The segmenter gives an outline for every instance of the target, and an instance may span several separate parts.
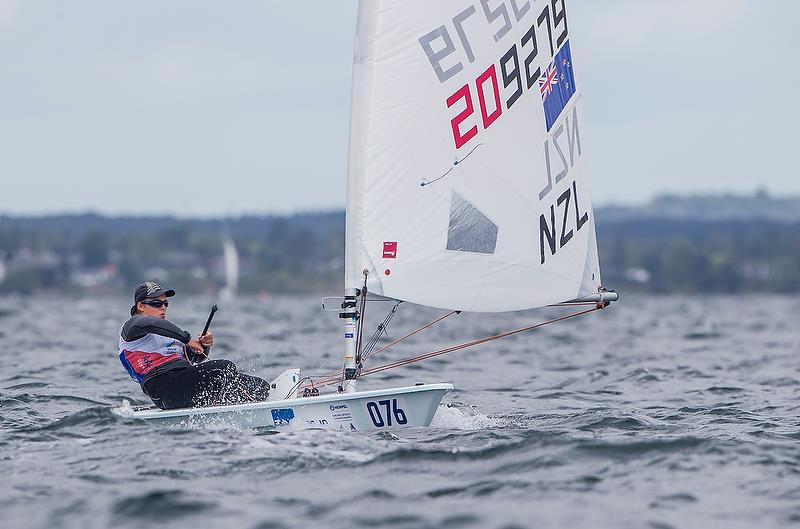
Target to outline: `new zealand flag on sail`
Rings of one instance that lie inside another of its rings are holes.
[[[549,132],[574,93],[576,89],[569,42],[567,40],[555,56],[553,61],[540,78],[539,83],[546,119],[547,131]]]

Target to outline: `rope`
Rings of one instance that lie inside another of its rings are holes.
[[[458,313],[461,311],[452,311],[444,315],[419,328],[387,345],[369,354],[369,356],[379,353],[387,349],[428,328],[450,316]]]
[[[603,309],[606,305],[598,304],[594,304],[592,308],[565,315],[560,317],[530,325],[510,331],[474,340],[427,353],[382,365],[374,368],[362,371],[360,376],[364,376],[388,370],[445,354],[488,342],[497,339],[506,337],[525,332],[553,323],[569,319]],[[325,379],[314,384],[318,387],[329,385],[337,380],[329,381]],[[416,333],[422,329],[418,329],[401,340]],[[450,313],[438,319],[439,321],[453,313]],[[436,322],[432,322],[429,326]]]
[[[389,344],[375,351],[369,351],[362,359],[362,363],[368,358],[397,344],[445,319],[453,314],[459,313],[461,311],[453,311],[437,318]],[[312,386],[327,386],[338,382],[343,385],[344,377],[343,370],[334,374],[331,374],[312,384]],[[399,304],[398,302],[392,309],[390,313],[384,321],[386,323],[394,314]],[[385,325],[382,329],[380,326],[378,332],[385,330]]]
[[[483,143],[480,143],[474,146],[471,151],[464,156],[461,160],[456,159],[451,167],[442,175],[438,177],[433,180],[429,181],[425,179],[419,185],[423,187],[432,184],[440,180],[445,177],[460,163],[464,161],[479,147],[483,145]]]
[[[363,372],[362,376],[368,375],[420,361],[426,359],[431,358],[491,341],[497,339],[506,337],[535,329],[548,324],[554,323],[590,313],[602,309],[598,305],[593,308],[566,315],[561,317],[538,323],[503,333],[478,339],[435,351],[376,367]]]
[[[361,369],[363,360],[361,355],[362,349],[363,330],[365,321],[365,314],[367,302],[366,300],[367,296],[367,270],[364,270],[364,284],[361,293],[361,302],[358,326],[358,333],[356,342],[355,361],[357,370]],[[343,369],[343,379],[344,377],[344,368]]]
[[[388,334],[387,329],[390,322],[396,313],[399,306],[402,302],[398,301],[392,308],[381,323],[377,327],[364,350],[363,357],[364,360],[370,356],[377,343],[383,334]]]

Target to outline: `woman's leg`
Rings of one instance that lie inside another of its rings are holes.
[[[205,390],[205,377],[191,368],[173,370],[160,375],[147,382],[143,388],[145,392],[160,409],[172,409],[196,406],[197,395]]]
[[[254,376],[239,373],[240,384],[254,401],[260,401],[267,400],[270,390],[270,384],[264,379]]]
[[[145,386],[145,392],[159,408],[168,409],[238,403],[266,400],[269,394],[269,383],[264,379],[239,373],[236,367],[232,362],[222,359],[215,359],[184,369],[169,371],[149,381]]]
[[[238,374],[236,367],[232,362],[222,359],[217,359],[204,362],[193,367],[200,375],[202,379],[202,386],[198,392],[195,401],[197,406],[205,406],[217,404],[228,404],[239,401],[233,397],[232,393]]]
[[[253,376],[240,373],[236,367],[232,362],[225,360],[211,360],[198,365],[198,368],[205,366],[213,362],[218,362],[210,369],[218,369],[217,373],[222,387],[222,398],[225,403],[240,403],[266,400],[268,398],[270,386],[266,380]]]

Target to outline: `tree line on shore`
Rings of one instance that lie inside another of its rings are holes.
[[[238,253],[238,291],[244,294],[335,293],[342,289],[344,246],[344,212],[288,216],[248,217],[232,220],[182,220],[171,218],[111,218],[94,215],[28,218],[0,217],[0,293],[77,292],[116,293],[126,291],[144,279],[158,279],[183,292],[212,292],[225,286],[225,264],[221,242],[226,236],[235,242]],[[604,219],[602,208],[595,212],[604,284],[618,289],[662,293],[726,293],[759,292],[796,293],[800,288],[800,221],[751,218],[707,219],[620,215],[618,210]]]

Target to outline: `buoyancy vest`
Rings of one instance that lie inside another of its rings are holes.
[[[135,339],[126,340],[126,326],[130,327],[130,321],[120,329],[119,350],[119,359],[133,380],[143,385],[152,377],[173,369],[191,366],[184,356],[184,342],[173,337],[165,336],[151,332]],[[184,337],[188,341],[188,332]],[[168,322],[164,322],[171,326]]]

